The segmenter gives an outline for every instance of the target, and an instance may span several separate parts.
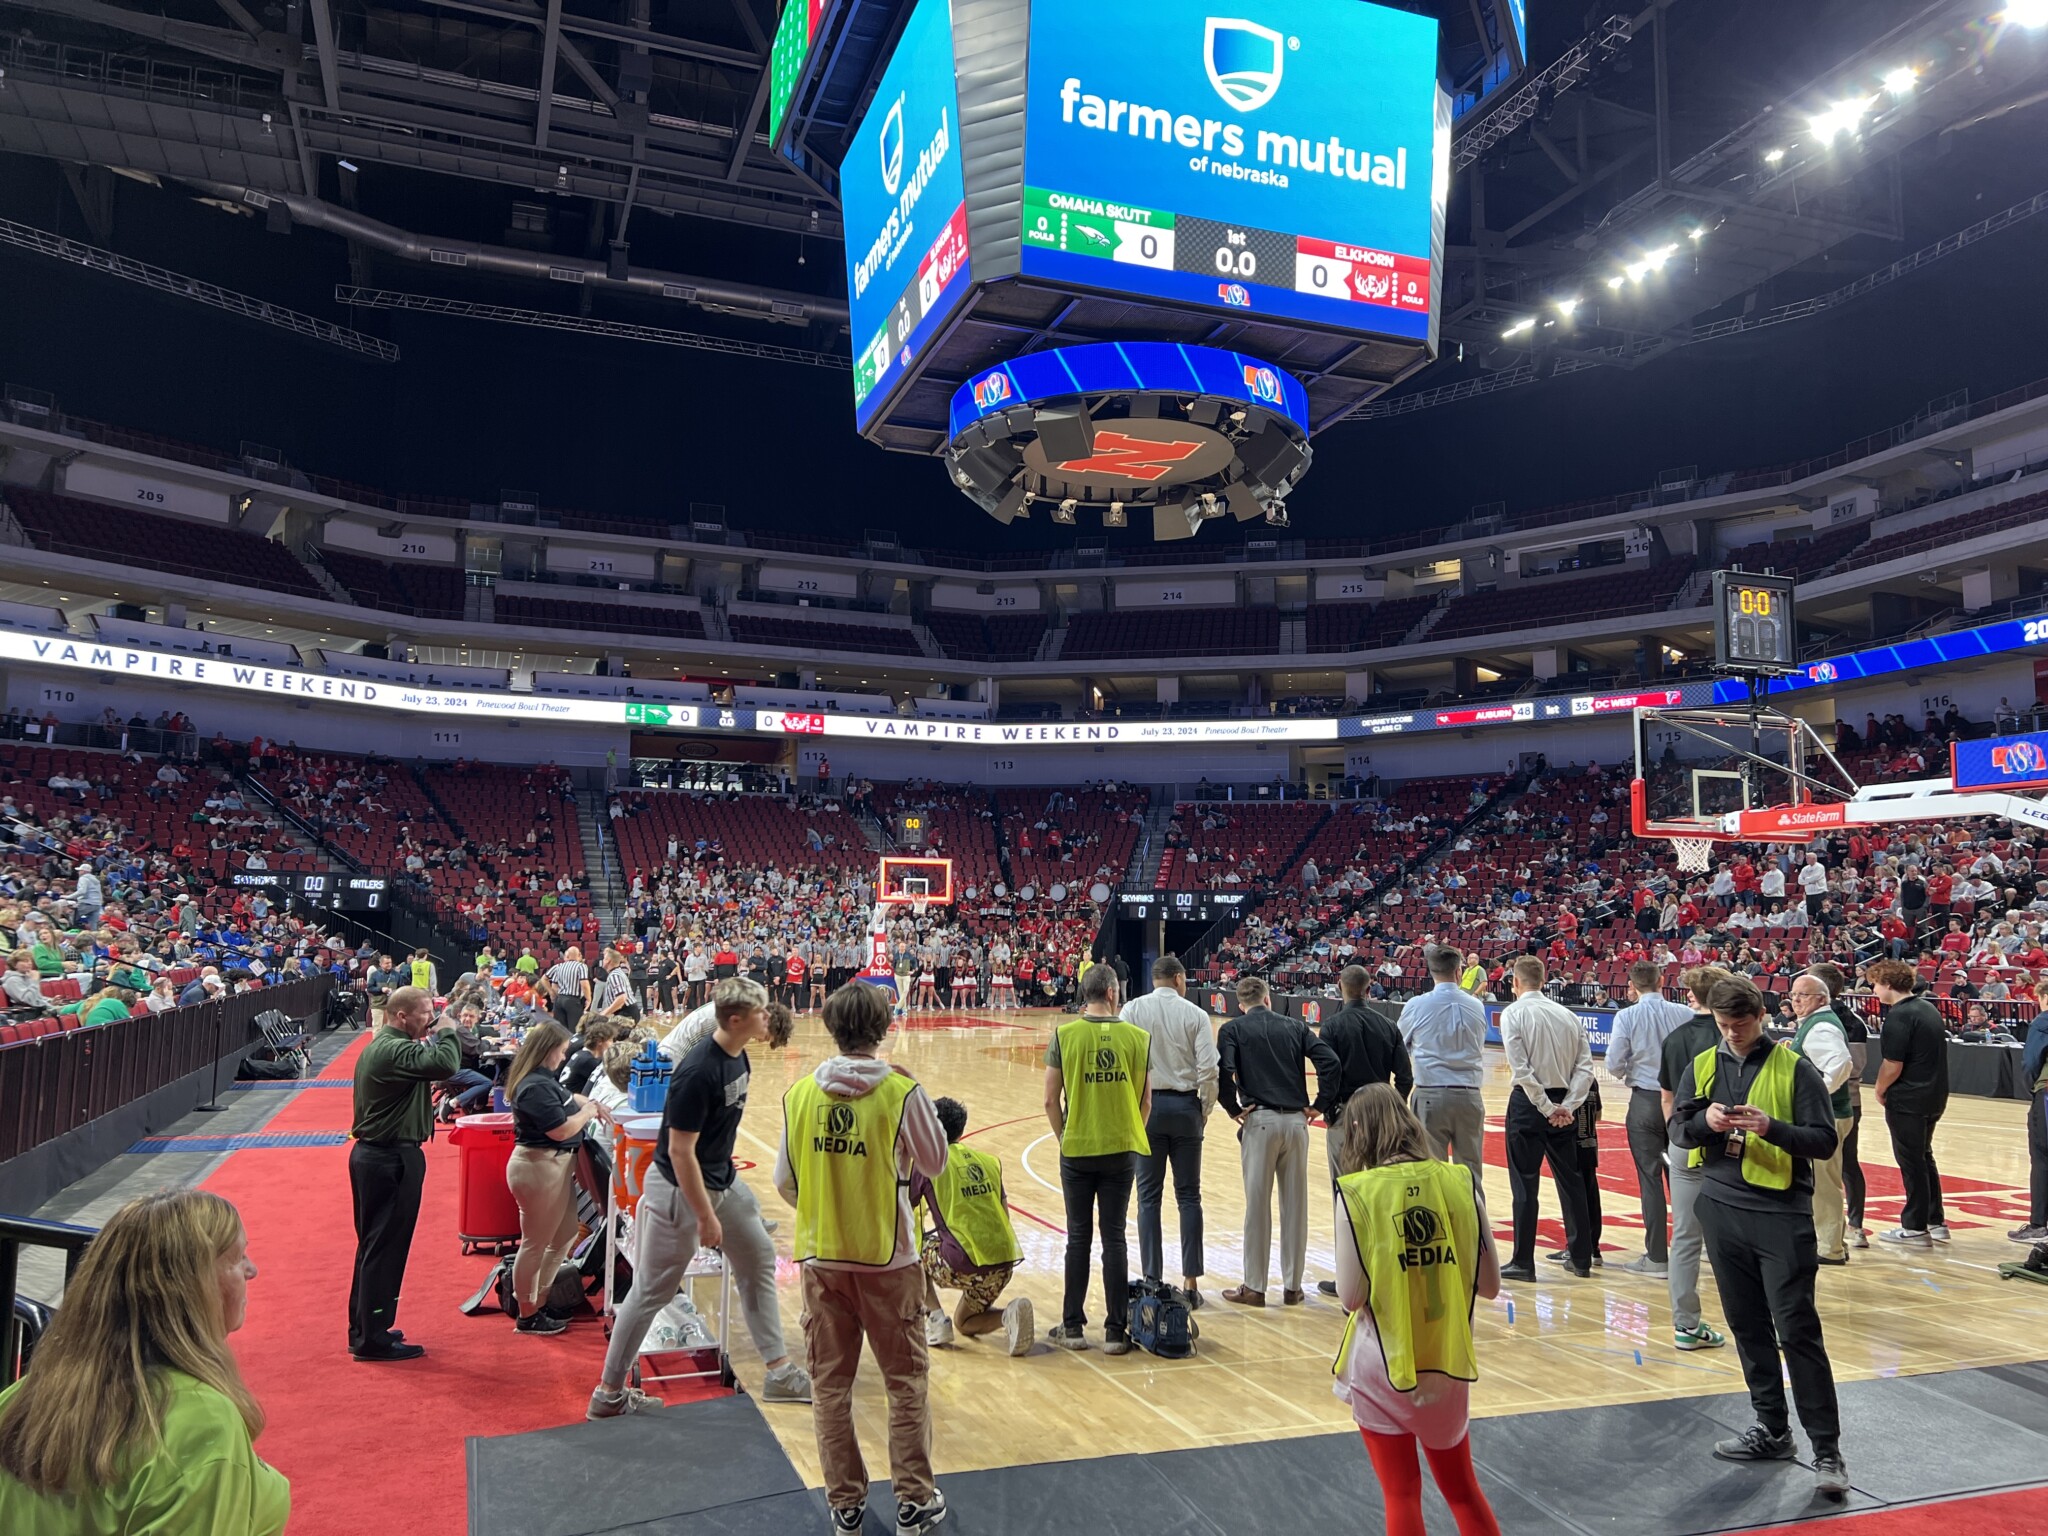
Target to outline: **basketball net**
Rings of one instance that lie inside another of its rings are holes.
[[[1677,869],[1684,872],[1704,873],[1712,867],[1715,839],[1703,837],[1675,836],[1670,839],[1676,852]]]
[[[928,898],[923,896],[912,896],[911,903],[914,915],[917,919],[922,919],[926,914],[928,906]]]

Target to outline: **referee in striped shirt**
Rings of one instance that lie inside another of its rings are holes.
[[[562,959],[546,971],[545,978],[552,991],[552,1012],[557,1021],[573,1032],[590,1004],[592,990],[589,971],[583,960],[580,948],[572,945],[567,948]]]
[[[637,1022],[641,1012],[635,992],[628,960],[615,950],[607,948],[600,959],[605,972],[603,992],[598,1000],[598,1008],[602,1014],[622,1017]]]

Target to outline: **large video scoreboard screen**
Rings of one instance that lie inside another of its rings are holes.
[[[1246,19],[1193,0],[1032,0],[1021,270],[1062,283],[1361,332],[1422,339],[1432,334],[1433,270],[1448,171],[1449,116],[1437,84],[1438,22],[1355,0],[1263,0]]]
[[[969,288],[967,229],[949,0],[919,0],[840,168],[850,302],[857,429],[864,430]]]

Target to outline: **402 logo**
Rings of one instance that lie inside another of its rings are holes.
[[[1990,755],[1993,768],[2008,777],[2033,779],[2048,776],[2048,755],[2039,743],[2026,739],[1992,747]]]
[[[998,371],[976,381],[973,387],[973,397],[978,409],[985,411],[1012,398],[1012,388],[1008,376]]]
[[[1242,284],[1230,283],[1222,283],[1218,285],[1217,293],[1219,301],[1231,307],[1246,308],[1251,307],[1251,297],[1246,287]]]
[[[1831,662],[1821,662],[1809,666],[1806,670],[1808,679],[1814,683],[1830,684],[1839,680],[1838,668]]]

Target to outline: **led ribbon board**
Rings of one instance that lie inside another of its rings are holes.
[[[970,286],[967,227],[950,0],[918,0],[840,170],[854,364],[856,427],[863,431],[913,373],[915,361],[966,296]]]
[[[779,144],[783,126],[791,104],[803,81],[811,55],[811,47],[834,0],[785,0],[783,12],[771,47],[769,115],[769,136],[771,144]]]
[[[1449,116],[1438,91],[1438,22],[1355,0],[1264,0],[1246,17],[1183,0],[1032,0],[1026,113],[1021,267],[1025,276],[1251,316],[1280,317],[1338,330],[1424,340],[1434,336],[1435,273],[1449,154]]]
[[[2048,732],[1955,742],[1950,750],[1953,785],[1956,790],[2005,790],[2048,787]]]

